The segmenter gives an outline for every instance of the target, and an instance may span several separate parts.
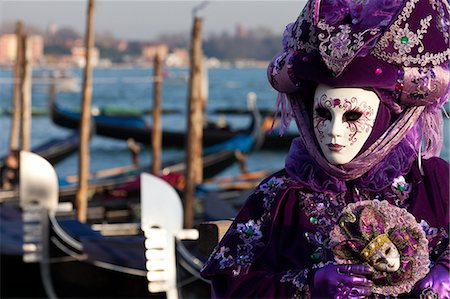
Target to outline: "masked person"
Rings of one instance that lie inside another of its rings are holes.
[[[204,277],[212,281],[212,296],[216,298],[331,298],[398,297],[449,298],[448,206],[449,200],[449,164],[438,157],[442,144],[442,106],[449,99],[450,58],[450,6],[447,0],[395,0],[391,1],[309,0],[297,21],[286,26],[283,38],[283,48],[268,67],[268,77],[271,84],[279,93],[278,102],[286,127],[290,117],[295,118],[300,136],[293,141],[285,162],[285,168],[265,179],[249,197],[225,235],[213,252],[201,272]]]

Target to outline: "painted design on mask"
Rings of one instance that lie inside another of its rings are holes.
[[[350,132],[348,140],[352,146],[357,140],[356,134],[363,132],[370,132],[373,127],[374,121],[373,114],[374,116],[374,109],[364,101],[359,104],[358,98],[354,97],[342,101],[339,99],[334,99],[328,98],[326,94],[323,94],[320,98],[318,105],[315,109],[314,118],[314,126],[317,131],[319,141],[324,140],[324,130],[327,121],[330,121],[333,116],[325,111],[321,111],[318,113],[317,109],[340,109],[345,110],[343,122],[346,122],[347,128]]]
[[[325,113],[321,115],[316,111],[319,109],[328,109],[332,107],[331,99],[328,99],[327,95],[326,94],[322,94],[318,102],[317,107],[315,107],[313,114],[315,131],[317,132],[317,137],[319,140],[319,142],[322,142],[324,138],[324,130],[326,121],[330,121],[331,116],[330,114],[328,118],[328,112],[327,114],[326,111],[322,111]]]
[[[359,104],[357,98],[353,97],[349,100],[345,100],[343,106],[342,104],[342,109],[346,110],[346,114],[344,114],[349,129],[351,133],[348,139],[352,145],[357,141],[356,136],[359,133],[364,132],[369,133],[372,129],[375,121],[373,117],[374,113],[373,108],[364,101]]]
[[[379,100],[375,93],[370,91],[358,88],[333,88],[322,85],[316,91],[313,115],[313,124],[316,137],[325,156],[330,163],[337,164],[347,163],[353,159],[362,147],[372,131],[379,104]],[[345,155],[349,156],[346,158],[342,157]],[[340,159],[335,159],[339,155]]]

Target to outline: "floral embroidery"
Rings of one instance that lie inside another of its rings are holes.
[[[331,56],[338,58],[341,58],[349,54],[349,47],[348,47],[351,43],[351,41],[348,32],[343,31],[338,33],[335,36],[331,37],[330,42],[328,48],[331,52]]]
[[[430,227],[428,223],[424,220],[422,219],[420,223],[419,223],[426,235],[428,240],[430,241],[433,237],[437,235],[438,231],[438,229],[436,228]]]
[[[223,247],[224,246],[220,247],[220,251],[218,252],[213,253],[212,256],[214,256],[215,259],[220,259],[219,265],[220,263],[220,269],[223,269],[230,266],[234,265],[234,260],[231,256],[225,257],[225,252],[226,254],[229,250],[229,248]]]
[[[396,30],[393,34],[394,48],[399,51],[397,52],[401,55],[405,55],[404,54],[410,53],[412,48],[417,45],[421,42],[417,35],[409,29],[409,24],[405,24],[405,28],[399,28],[397,32]]]
[[[316,248],[310,257],[313,260],[328,260],[332,259],[329,244],[330,240],[329,235],[334,226],[337,222],[340,215],[346,204],[344,197],[344,193],[332,195],[317,192],[313,193],[308,193],[300,190],[298,193],[299,202],[300,206],[315,228],[315,232],[306,232],[305,237],[308,242]],[[412,189],[411,185],[407,183],[404,177],[400,176],[394,180],[391,186],[391,193],[389,189],[381,194],[379,193],[374,194],[366,191],[355,189],[354,197],[354,201],[371,200],[385,200],[401,208],[407,208],[406,200],[408,199]]]
[[[308,276],[312,270],[320,268],[333,263],[332,261],[325,262],[327,263],[321,262],[314,264],[311,268],[307,268],[298,270],[291,270],[287,271],[285,275],[281,278],[280,282],[289,282],[293,284],[297,289],[297,291],[294,298],[301,298],[303,299],[310,298],[310,293],[309,286],[307,282],[308,280]]]
[[[329,245],[329,234],[337,221],[341,211],[345,206],[345,201],[342,194],[336,195],[336,197],[322,193],[308,193],[301,191],[299,191],[300,206],[305,212],[310,221],[315,227],[315,232],[305,232],[305,239],[316,248],[315,252],[311,254],[310,258],[314,261],[322,260],[322,261],[331,259],[331,254]]]
[[[440,53],[423,53],[424,49],[422,41],[431,24],[432,16],[428,16],[420,21],[420,27],[415,33],[409,29],[409,24],[405,22],[410,18],[411,14],[414,9],[416,4],[420,0],[410,0],[405,6],[395,22],[390,27],[379,40],[375,47],[373,52],[375,56],[389,63],[395,63],[407,66],[414,64],[424,66],[429,64],[438,65],[446,61],[450,56],[450,47]],[[433,4],[434,1],[430,1],[433,7],[439,11],[439,15],[438,20],[435,20],[437,28],[443,33],[444,37],[448,41],[448,19],[447,22],[443,8],[439,9],[436,4]],[[397,52],[391,53],[384,52],[392,44]],[[417,56],[408,55],[417,46]]]
[[[398,178],[395,178],[391,186],[392,191],[396,194],[399,200],[399,203],[402,203],[408,198],[412,188],[410,184],[408,184],[403,176],[399,176]]]
[[[281,178],[272,177],[270,180],[265,183],[262,184],[258,187],[257,192],[262,192],[272,197],[272,196],[277,194],[282,188],[283,183],[283,179]]]
[[[392,186],[391,184],[391,188],[386,190],[382,193],[373,193],[365,191],[361,191],[361,197],[366,200],[371,199],[380,200],[378,201],[386,200],[392,204],[393,204],[399,207],[407,209],[409,205],[406,201],[409,197],[410,192],[404,193],[402,194],[405,196],[399,196],[399,191],[395,192],[392,191]]]
[[[350,35],[352,32],[350,25],[339,25],[340,32],[335,32],[335,27],[328,24],[324,21],[320,21],[317,26],[320,29],[327,33],[320,33],[318,36],[320,43],[319,50],[328,68],[337,74],[341,73],[343,70],[352,59],[354,55],[364,44],[363,40],[365,35],[369,34],[373,36],[379,32],[380,28],[371,28],[361,32]]]
[[[262,238],[262,234],[260,228],[260,222],[255,223],[253,220],[249,220],[247,223],[243,224],[241,223],[237,225],[237,229],[236,230],[240,235],[240,237],[244,242],[246,244],[254,242]]]
[[[303,269],[301,270],[290,270],[284,275],[280,281],[283,282],[292,282],[296,287],[300,289],[304,287],[307,276],[309,269]]]
[[[311,5],[306,5],[301,15],[297,20],[292,27],[288,28],[286,42],[286,47],[296,50],[300,49],[304,49],[308,54],[317,48],[315,45],[316,41],[316,36],[314,28],[311,23],[313,23],[311,9]],[[308,43],[303,43],[300,38],[303,34],[302,25],[306,23],[310,24],[309,28],[310,32],[309,35],[310,39]]]
[[[437,241],[433,249],[430,245],[430,254],[434,253],[435,255],[439,254],[442,250],[442,243],[443,241],[448,239],[448,235],[444,228],[442,226],[439,230],[438,228],[430,227],[428,223],[426,221],[422,219],[420,223],[419,223],[425,233],[427,239],[431,245],[433,241]],[[447,249],[445,250],[448,250],[448,246]]]
[[[439,14],[436,21],[437,27],[440,32],[442,32],[443,36],[444,36],[445,42],[449,43],[450,33],[450,21],[445,15],[445,9],[450,12],[450,3],[443,1],[444,2],[440,2],[433,0],[429,1],[432,5],[433,9],[435,9]],[[445,8],[442,6],[444,5],[448,6]]]
[[[263,233],[261,227],[266,221],[270,220],[270,214],[271,206],[275,198],[280,191],[286,188],[285,180],[286,182],[288,180],[284,177],[280,178],[272,177],[267,182],[262,184],[256,189],[255,193],[261,192],[265,195],[263,199],[263,204],[264,212],[260,219],[256,220],[251,219],[244,223],[237,223],[235,227],[229,230],[227,234],[236,234],[242,242],[237,245],[235,257],[229,253],[231,249],[224,246],[215,248],[208,261],[205,265],[210,263],[211,258],[219,261],[220,269],[232,268],[232,274],[235,276],[239,275],[243,270],[243,269],[249,267],[254,262],[254,255],[253,250],[257,247],[262,247],[266,244],[260,241],[263,237]]]
[[[306,269],[298,270],[290,270],[281,278],[280,282],[291,282],[298,290],[302,291],[308,286],[307,281],[308,275],[310,270],[307,267]]]
[[[256,191],[257,192],[262,192],[266,195],[263,199],[264,212],[261,218],[264,222],[265,221],[270,218],[270,210],[272,203],[276,196],[279,191],[285,188],[284,182],[287,178],[280,178],[272,177],[270,180],[265,183],[260,185]]]

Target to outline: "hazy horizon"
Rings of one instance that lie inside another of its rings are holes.
[[[95,5],[94,28],[97,33],[110,33],[117,38],[129,40],[146,40],[153,39],[161,34],[186,32],[191,30],[192,23],[193,9],[205,1],[158,1],[144,0],[138,1],[96,0]],[[197,14],[204,18],[203,32],[206,34],[224,32],[234,32],[237,25],[241,24],[247,29],[254,29],[260,27],[265,27],[276,33],[282,33],[287,24],[295,20],[303,8],[305,1],[222,1],[214,0],[207,3]],[[53,23],[59,27],[70,27],[83,34],[85,30],[85,20],[88,0],[80,1],[0,0],[0,25],[21,20],[27,25],[31,25],[44,30]]]

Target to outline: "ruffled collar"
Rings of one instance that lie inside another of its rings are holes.
[[[301,138],[297,138],[292,141],[291,147],[285,161],[285,168],[289,176],[306,187],[308,187],[314,191],[334,194],[347,192],[347,183],[351,183],[359,189],[374,192],[378,192],[385,189],[391,185],[395,179],[408,173],[415,158],[415,151],[408,145],[406,140],[403,140],[377,164],[368,171],[359,177],[351,181],[336,176],[332,176],[325,171],[310,155]]]

